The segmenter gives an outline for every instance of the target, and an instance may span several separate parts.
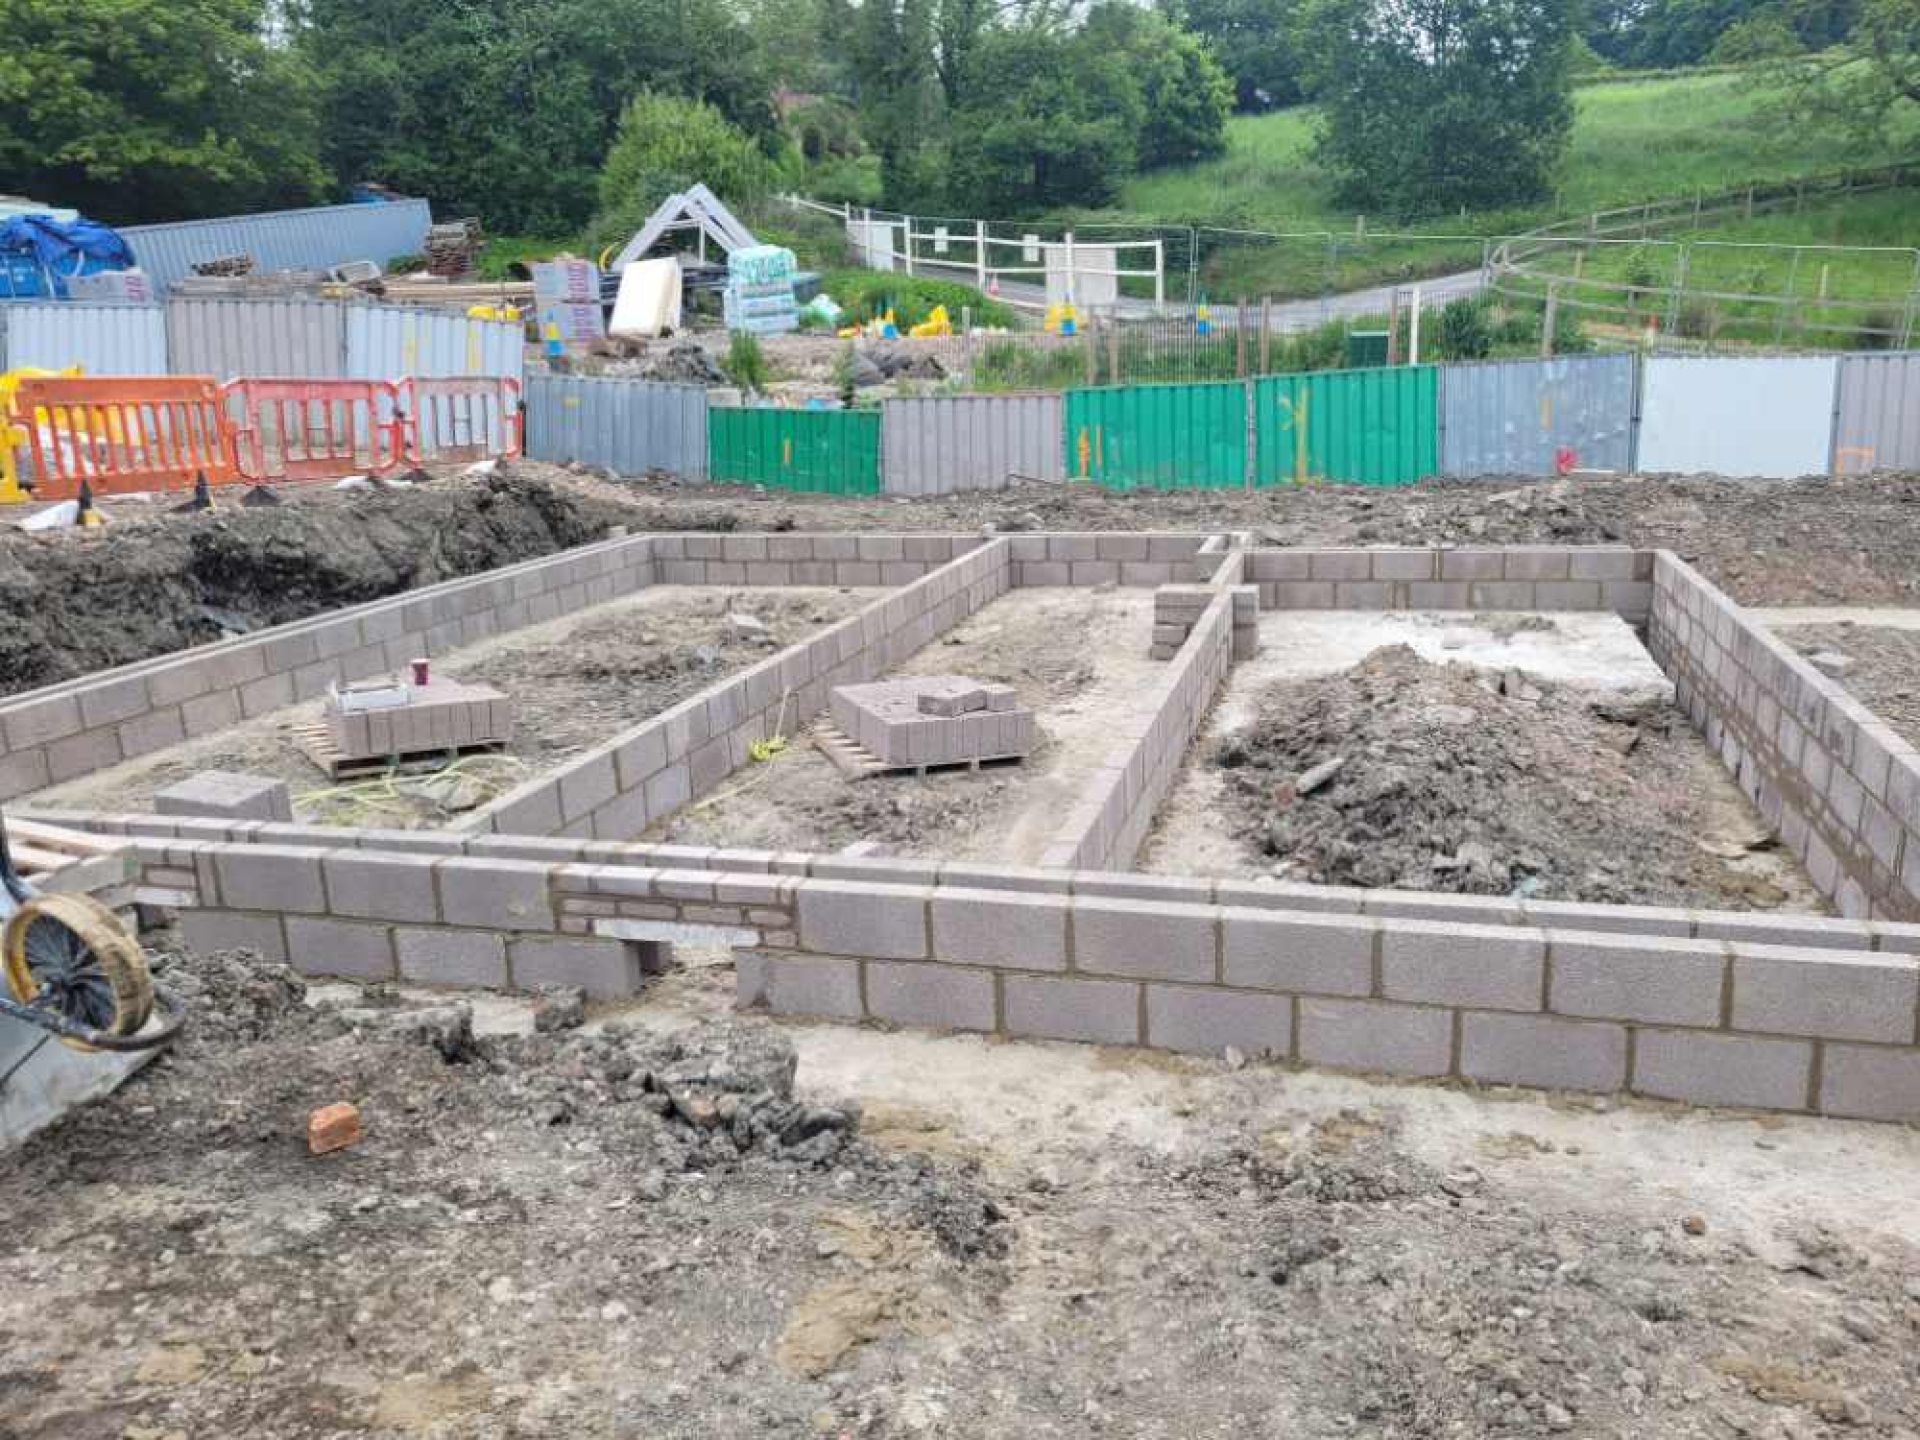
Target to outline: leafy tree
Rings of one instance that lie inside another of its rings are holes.
[[[990,32],[979,46],[982,71],[994,77],[993,87],[954,115],[949,165],[955,205],[988,215],[1022,215],[1067,204],[1109,204],[1137,163],[1137,142],[1146,118],[1140,86],[1130,72],[1130,57],[1108,49],[1085,32],[1063,33],[1047,28],[1024,27]]]
[[[924,152],[936,128],[938,89],[934,82],[933,0],[862,0],[850,19],[846,49],[856,77],[863,133],[881,160],[882,184],[890,205],[912,205],[927,194],[930,168]]]
[[[1783,54],[1784,35],[1791,36],[1791,49],[1821,50],[1844,39],[1861,7],[1860,0],[1623,0],[1592,0],[1606,18],[1601,37],[1588,33],[1597,50],[1622,64],[1649,68],[1675,68],[1712,60],[1740,63],[1769,54]]]
[[[1785,89],[1785,111],[1790,119],[1836,123],[1864,141],[1880,137],[1902,116],[1911,116],[1920,104],[1920,0],[1864,0],[1846,43],[1805,59],[1785,59],[1776,63],[1770,76]]]
[[[595,223],[596,238],[618,239],[633,231],[668,195],[702,182],[724,200],[741,205],[763,197],[776,177],[775,167],[752,137],[727,121],[717,108],[705,102],[642,90],[624,108],[597,182],[601,216]]]
[[[1570,55],[1574,18],[1559,0],[1319,0],[1309,21],[1316,61],[1311,80],[1323,113],[1316,153],[1333,177],[1343,202],[1406,218],[1463,208],[1490,209],[1536,201],[1548,195],[1572,133]]]
[[[1081,43],[1123,57],[1139,88],[1143,118],[1137,140],[1137,162],[1142,169],[1181,164],[1218,156],[1226,151],[1225,125],[1232,103],[1231,81],[1196,36],[1173,25],[1160,16],[1120,0],[1102,0],[1087,15]]]
[[[442,0],[306,0],[296,42],[323,78],[326,157],[345,179],[371,178],[433,199],[438,207],[483,214],[492,228],[554,233],[577,228],[593,208],[599,170],[623,108],[638,83],[707,101],[770,149],[776,144],[768,80],[757,68],[757,50],[727,0],[546,0],[540,5],[451,5]]]
[[[1803,49],[1800,39],[1780,15],[1773,13],[1752,15],[1736,22],[1720,34],[1707,56],[1714,64],[1744,64],[1801,53]]]
[[[329,178],[319,161],[312,78],[300,60],[263,39],[268,0],[6,0],[0,56],[0,170],[5,186],[118,223],[183,218],[309,202],[323,196]]]
[[[1204,40],[1235,86],[1235,107],[1242,111],[1258,111],[1295,104],[1302,99],[1299,23],[1303,5],[1302,0],[1170,0],[1166,12]]]

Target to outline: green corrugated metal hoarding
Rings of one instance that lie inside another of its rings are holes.
[[[1256,476],[1261,485],[1330,481],[1380,485],[1406,484],[1438,473],[1438,372],[1435,366],[1404,366],[1265,377],[1255,382]]]
[[[1245,484],[1247,456],[1246,389],[1240,382],[1208,384],[1130,386],[1067,391],[1065,413],[1065,466],[1068,479],[1092,481],[1111,488],[1238,488]]]
[[[881,418],[878,412],[766,408],[711,407],[708,413],[709,479],[718,482],[754,483],[786,489],[843,494],[878,494],[881,487],[879,455]]]

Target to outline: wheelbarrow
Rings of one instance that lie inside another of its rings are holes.
[[[0,993],[0,1018],[13,1018],[50,1032],[74,1049],[123,1052],[148,1050],[171,1041],[184,1021],[184,1008],[177,998],[155,986],[138,941],[112,911],[91,896],[75,893],[40,893],[20,875],[13,861],[4,821],[0,816],[0,954],[9,993]]]

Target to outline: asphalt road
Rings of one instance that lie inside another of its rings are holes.
[[[1282,331],[1306,330],[1332,319],[1386,314],[1395,291],[1409,292],[1411,283],[1366,288],[1320,298],[1276,302],[1273,307],[1274,325]],[[1418,281],[1423,306],[1439,305],[1458,297],[1477,293],[1484,287],[1483,271],[1477,269]],[[1044,309],[1046,302],[1044,286],[1025,282],[1010,282],[1001,284],[999,298],[1021,308]],[[969,266],[948,266],[916,261],[916,273],[974,283],[977,273]],[[1123,319],[1150,318],[1155,312],[1152,301],[1123,297],[1116,308]],[[1216,328],[1231,329],[1236,321],[1234,307],[1229,303],[1214,304],[1211,319]]]

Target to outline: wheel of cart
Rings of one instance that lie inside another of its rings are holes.
[[[137,1050],[163,1044],[176,1033],[184,1016],[177,1000],[156,989],[139,943],[112,911],[91,896],[65,893],[41,894],[22,878],[14,863],[4,821],[0,817],[0,953],[11,998],[0,997],[0,1012],[54,1032],[63,1042],[78,1049]],[[149,1026],[158,1009],[161,1023]]]

